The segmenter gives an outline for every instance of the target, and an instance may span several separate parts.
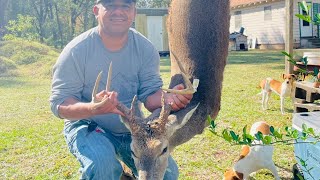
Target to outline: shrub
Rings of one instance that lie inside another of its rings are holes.
[[[9,70],[16,69],[16,66],[14,62],[5,57],[1,56],[0,57],[0,76],[6,75],[7,74]]]

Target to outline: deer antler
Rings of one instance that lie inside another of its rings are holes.
[[[171,104],[165,104],[164,94],[162,91],[161,103],[162,107],[159,118],[161,120],[161,124],[160,122],[161,126],[163,126],[163,128],[168,121],[168,117],[170,114],[172,108]]]
[[[170,114],[171,110],[172,109],[171,104],[165,104],[164,93],[162,93],[161,102],[162,107],[161,110],[159,117],[159,118],[152,121],[148,122],[148,125],[152,128],[157,130],[157,131],[161,133],[165,132],[166,128],[166,124],[169,122],[169,118],[168,118]]]
[[[102,100],[99,100],[96,95],[98,90],[98,89],[102,74],[103,71],[101,71],[98,75],[96,80],[95,85],[93,89],[92,96],[92,101],[90,102],[94,103],[94,107],[92,108],[96,109],[104,105],[109,99],[108,100],[107,96],[104,96]],[[112,68],[112,63],[111,61],[109,68],[108,74],[108,78],[106,86],[106,90],[107,92],[110,91],[111,82]]]
[[[168,92],[174,93],[177,94],[194,94],[197,90],[197,88],[199,84],[199,79],[194,79],[192,84],[187,76],[185,71],[182,66],[182,65],[173,52],[171,53],[174,57],[174,60],[175,58],[178,65],[186,87],[186,89],[180,90],[169,89],[161,88],[164,90]]]
[[[124,118],[122,118],[123,123],[124,123],[129,130],[130,130],[133,135],[140,132],[140,124],[141,122],[138,117],[135,116],[135,105],[137,100],[137,96],[135,95],[132,101],[131,105],[131,109],[128,108],[123,104],[119,102],[116,108],[124,114]]]
[[[133,100],[131,104],[131,109],[128,108],[123,104],[119,102],[117,105],[117,109],[123,113],[125,118],[125,125],[127,122],[133,132],[138,132],[139,128],[139,127],[136,121],[134,120],[138,117],[135,117],[135,105],[137,100],[137,96],[134,96]],[[101,99],[103,100],[99,100],[96,95],[98,90],[99,84],[101,79],[102,71],[98,74],[95,84],[95,85],[93,89],[92,96],[92,103],[94,103],[94,109],[98,108],[104,105],[109,100],[106,95]],[[106,89],[107,92],[110,91],[111,82],[112,72],[112,61],[109,66]]]

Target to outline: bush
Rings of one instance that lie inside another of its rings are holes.
[[[12,61],[13,61],[18,65],[24,65],[31,64],[38,61],[40,59],[40,55],[35,52],[23,51],[22,52],[18,52],[11,57]]]
[[[10,60],[11,63],[15,65],[17,70],[15,71],[16,75],[22,76],[37,77],[51,77],[51,73],[52,67],[59,55],[59,51],[55,49],[37,42],[28,41],[20,39],[16,39],[11,41],[0,41],[0,56],[6,59],[6,61]],[[8,69],[4,67],[2,71],[7,70]]]
[[[14,62],[5,57],[1,56],[0,57],[0,76],[7,75],[8,71],[14,69],[16,69],[16,66]]]

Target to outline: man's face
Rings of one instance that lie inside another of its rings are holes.
[[[128,30],[132,24],[134,20],[136,12],[135,5],[135,3],[127,3],[123,0],[113,0],[115,1],[104,3],[106,2],[102,2],[96,5],[93,9],[95,16],[96,16],[102,31],[107,34],[110,35],[121,35],[128,32]]]

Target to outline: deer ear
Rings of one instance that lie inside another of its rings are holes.
[[[167,125],[169,130],[169,132],[173,134],[174,132],[182,127],[186,124],[193,114],[199,105],[201,103],[199,103],[187,113],[185,115],[180,123],[178,121],[175,115],[169,115],[168,120],[169,118],[169,121]]]
[[[124,119],[127,117],[120,116],[120,118],[122,122],[125,126],[131,133],[132,135],[132,129],[131,131],[130,125],[127,119]]]

